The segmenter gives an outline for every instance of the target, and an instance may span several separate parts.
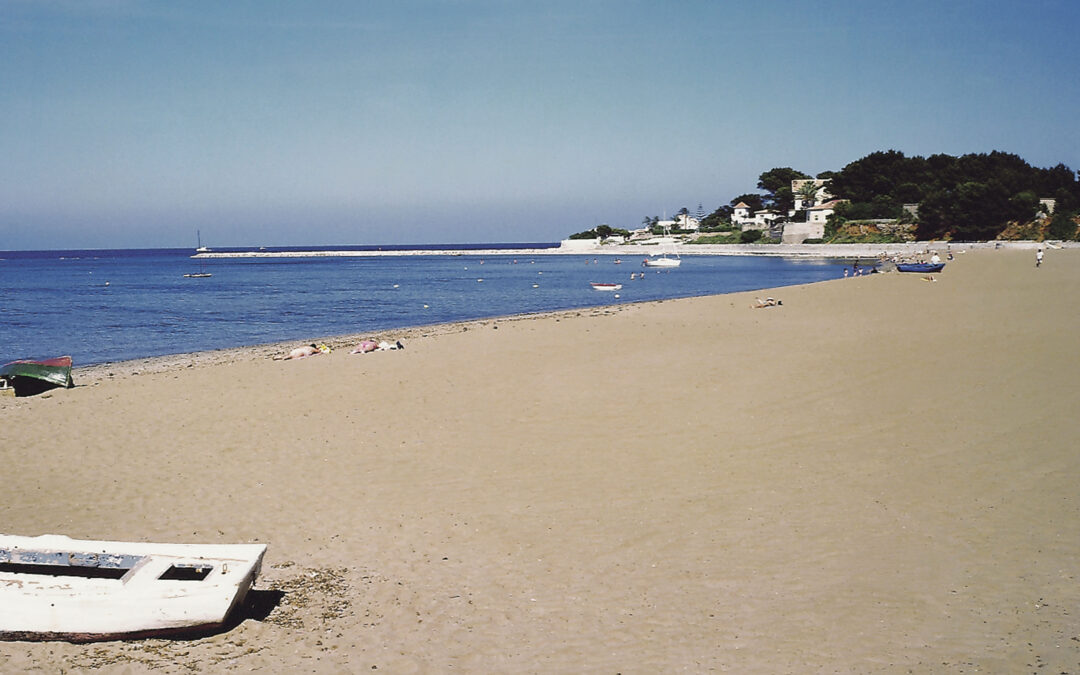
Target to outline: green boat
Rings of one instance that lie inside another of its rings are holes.
[[[0,377],[16,389],[16,394],[20,396],[37,393],[51,388],[58,387],[70,388],[74,386],[71,373],[72,367],[72,360],[69,355],[55,358],[43,360],[19,360],[8,363],[0,367]]]

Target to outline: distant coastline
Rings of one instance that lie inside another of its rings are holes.
[[[526,245],[519,248],[510,248],[516,245],[480,245],[488,248],[425,247],[421,248],[392,247],[380,248],[373,247],[332,249],[326,248],[275,250],[224,250],[193,254],[192,258],[275,258],[342,257],[431,256],[484,256],[597,255],[630,257],[648,255],[656,249],[656,243],[614,244],[598,244],[593,240],[565,240],[557,245]],[[919,241],[901,243],[807,244],[675,244],[675,251],[680,255],[770,256],[828,258],[873,257],[884,255],[913,255],[933,250],[960,252],[965,250],[1004,248],[1011,249],[1032,249],[1046,245],[1045,242],[1025,241],[954,242],[938,241]],[[1080,247],[1076,242],[1064,242],[1055,245],[1061,247]]]

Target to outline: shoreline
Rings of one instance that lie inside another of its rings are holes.
[[[644,305],[688,298],[672,298],[668,300],[654,300],[614,303],[592,307],[503,315],[458,321],[391,328],[361,333],[347,333],[269,342],[84,365],[73,368],[73,376],[95,382],[112,377],[111,372],[138,373],[164,372],[205,364],[219,364],[230,361],[272,357],[287,351],[299,344],[323,343],[336,350],[353,345],[364,339],[413,339],[446,333],[467,331],[472,327],[500,321],[504,322],[535,319],[551,316],[576,316],[593,311],[610,311],[637,305]],[[737,245],[686,245],[675,249],[681,255],[698,255],[769,256],[846,259],[851,258],[870,259],[885,255],[913,255],[935,250],[928,247],[940,242],[912,242],[907,244]],[[199,254],[191,257],[243,258],[250,257],[364,257],[463,254],[450,250],[411,251],[340,251],[219,253]],[[639,246],[616,246],[604,245],[591,250],[522,249],[518,252],[504,249],[465,251],[463,255],[517,255],[529,251],[550,255],[584,254],[589,255],[647,255]],[[996,247],[994,242],[958,243],[952,251],[959,255],[974,251],[1032,249],[1043,244],[1032,242],[1012,242],[1007,246]],[[776,295],[789,285],[752,290],[689,297],[721,297],[741,293]],[[1066,242],[1064,248],[1078,248],[1080,243]],[[871,250],[880,246],[887,246],[887,250]]]
[[[821,258],[871,258],[881,256],[921,254],[932,250],[962,252],[991,249],[1026,250],[1048,245],[1046,242],[1025,241],[1005,242],[966,242],[919,241],[906,243],[834,244],[695,244],[675,243],[673,252],[685,256],[705,255],[710,256],[767,256]],[[190,257],[198,259],[256,258],[458,256],[537,256],[560,255],[602,255],[625,256],[648,255],[661,243],[645,241],[641,243],[617,244],[598,244],[591,240],[564,240],[561,246],[552,248],[494,249],[430,249],[355,251],[342,250],[320,251],[253,251],[196,253]],[[1080,247],[1079,242],[1053,242],[1060,249]]]
[[[335,350],[352,346],[364,339],[374,338],[376,342],[383,340],[413,339],[454,332],[465,332],[471,327],[482,326],[495,322],[507,322],[538,319],[549,317],[567,317],[598,312],[607,313],[629,307],[700,297],[723,297],[740,293],[775,294],[790,286],[778,286],[746,291],[736,291],[698,296],[683,296],[657,300],[626,301],[585,307],[508,314],[447,322],[387,328],[360,333],[349,333],[325,335],[219,348],[81,365],[76,364],[72,370],[77,383],[88,378],[93,382],[111,378],[115,371],[143,373],[165,372],[205,364],[218,364],[234,360],[248,360],[252,358],[267,358],[284,353],[301,344],[323,343]],[[829,279],[812,283],[821,283],[843,279]],[[793,286],[804,286],[809,284],[804,282]]]
[[[335,352],[351,348],[362,340],[369,339],[376,341],[403,341],[408,349],[408,341],[466,332],[491,325],[548,319],[558,320],[586,316],[608,315],[636,307],[701,297],[723,297],[734,293],[659,300],[651,300],[529,313],[510,314],[492,317],[380,330],[363,333],[351,333],[271,342],[108,362],[73,367],[72,372],[76,387],[94,385],[104,381],[138,375],[168,373],[195,367],[220,365],[245,361],[269,360],[287,353],[298,345],[314,343],[326,344]],[[736,293],[757,293],[776,292],[776,288],[752,291],[739,291]]]

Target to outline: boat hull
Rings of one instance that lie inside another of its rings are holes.
[[[12,382],[17,390],[22,390],[29,381],[38,381],[47,386],[68,387],[74,387],[71,373],[72,367],[72,359],[69,355],[51,359],[41,360],[19,360],[8,363],[0,367],[0,377]]]
[[[591,287],[595,290],[600,291],[616,291],[621,289],[623,285],[619,284],[595,283],[590,283]]]
[[[211,630],[221,627],[236,607],[240,605],[260,572],[265,545],[215,545],[159,544],[74,540],[64,536],[20,537],[0,534],[0,639],[89,641],[131,638]]]
[[[681,264],[681,260],[668,258],[659,258],[657,259],[647,260],[644,262],[644,266],[651,267],[672,268],[677,267]]]
[[[897,270],[901,272],[922,273],[934,273],[942,271],[946,263],[896,263]]]

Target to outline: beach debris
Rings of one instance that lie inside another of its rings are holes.
[[[345,618],[351,614],[350,587],[347,568],[305,568],[287,579],[268,579],[269,590],[282,592],[284,596],[280,603],[266,619],[266,623],[297,629],[307,628],[305,617],[314,621],[323,622]]]

